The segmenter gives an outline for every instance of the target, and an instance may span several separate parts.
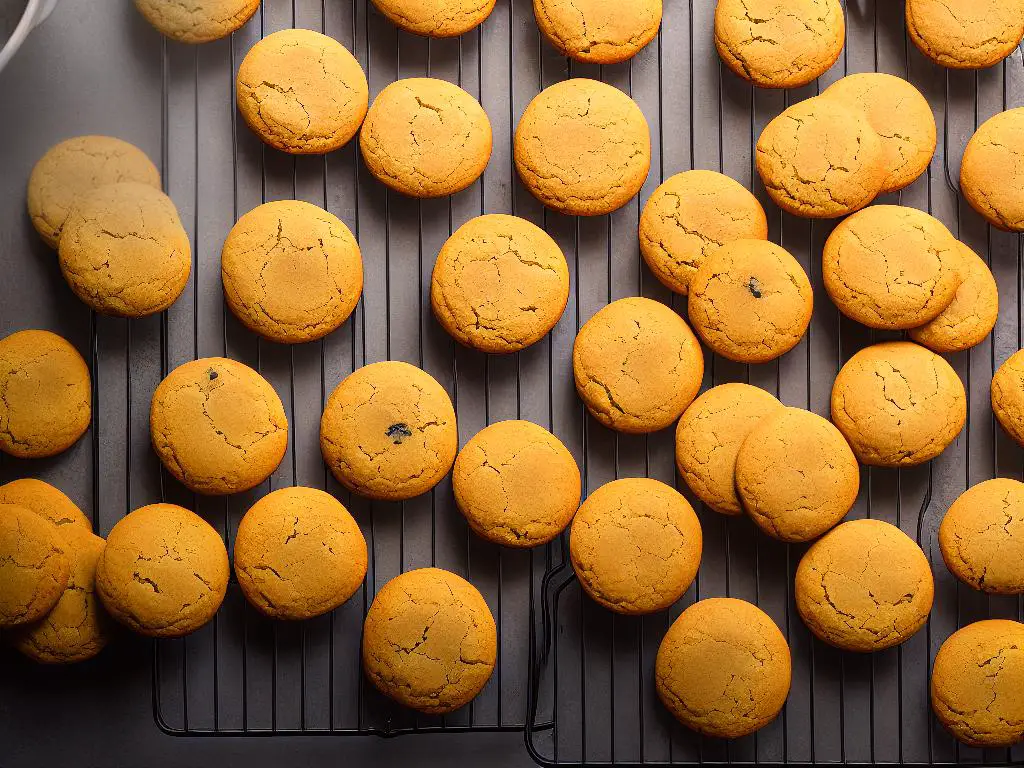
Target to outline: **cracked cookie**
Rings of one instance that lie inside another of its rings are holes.
[[[770,122],[761,133],[756,146],[756,167],[769,195],[780,208],[795,215],[812,218],[833,218],[846,215],[865,207],[880,193],[888,176],[881,140],[861,110],[848,107],[836,99],[816,97],[792,105]]]
[[[58,335],[43,330],[27,330],[14,333],[0,340],[0,451],[19,458],[42,458],[56,455],[73,445],[88,429],[91,419],[91,380],[88,366],[75,347]]]
[[[831,418],[846,438],[861,463],[877,466],[913,466],[934,458],[956,439],[965,424],[967,407],[965,389],[958,375],[945,359],[921,346],[910,342],[896,341],[872,345],[856,353],[842,367],[835,380],[831,395]]]
[[[881,520],[861,519],[841,524],[813,544],[802,557],[796,572],[794,597],[799,614],[810,630],[820,639],[840,649],[862,652],[872,652],[901,644],[923,627],[931,610],[934,594],[934,583],[929,563],[922,549],[899,528]]]
[[[784,705],[789,692],[792,672],[790,650],[785,638],[773,620],[755,605],[735,598],[711,598],[699,601],[682,612],[668,630],[659,647],[654,672],[656,690],[661,701],[680,723],[700,733],[718,738],[736,738],[751,734],[774,720]]]
[[[54,524],[24,507],[13,504],[0,503],[0,627],[7,628],[30,624],[43,618],[57,603],[66,588],[71,572],[71,562],[67,552],[67,545]]]
[[[649,127],[641,110],[631,98],[613,86],[592,79],[574,78],[548,86],[529,103],[517,126],[514,139],[514,161],[520,177],[531,193],[546,206],[564,214],[590,216],[607,214],[623,206],[638,193],[648,175],[651,159],[651,143]]]
[[[434,78],[407,78],[391,83],[378,94],[368,112],[360,133],[360,148],[365,164],[375,177],[393,190],[416,198],[435,198],[454,194],[468,187],[481,176],[489,161],[492,147],[492,133],[489,120],[479,101],[455,84]]]
[[[525,219],[501,214],[490,214],[471,219],[454,232],[441,249],[434,266],[431,281],[431,302],[434,314],[446,331],[462,344],[489,353],[507,353],[517,351],[542,339],[557,323],[565,308],[570,288],[568,267],[562,251],[546,232]]]
[[[363,583],[367,568],[367,545],[360,528],[344,506],[329,493],[309,487],[290,487],[276,490],[256,502],[244,515],[239,525],[234,544],[234,568],[239,584],[247,600],[262,613],[273,618],[289,620],[307,619],[327,613],[347,601]]]
[[[134,0],[136,8],[151,25],[165,36],[182,43],[195,44],[208,42],[226,37],[243,26],[254,14],[259,7],[261,0]]]
[[[452,573],[436,568],[423,568],[402,574],[386,583],[376,595],[365,619],[362,647],[363,668],[370,681],[385,695],[408,707],[430,714],[442,714],[454,711],[468,703],[484,688],[494,669],[497,652],[497,635],[494,619],[482,595],[471,583]]]
[[[694,494],[709,507],[722,514],[735,515],[742,513],[742,509],[735,487],[735,470],[736,458],[741,444],[750,431],[766,417],[782,409],[783,405],[772,395],[760,388],[742,383],[726,383],[708,389],[688,407],[678,422],[675,439],[675,459],[680,475]]]
[[[452,480],[456,503],[473,531],[487,540],[510,547],[532,547],[551,541],[567,527],[580,504],[581,478],[579,469],[573,456],[556,436],[536,424],[521,420],[508,420],[490,425],[471,438],[457,455]]]
[[[911,39],[923,54],[942,66],[959,69],[976,69],[990,67],[1007,57],[1016,49],[1024,36],[1024,2],[1020,0],[907,0],[905,9],[907,30]]]
[[[836,525],[851,509],[859,493],[860,470],[853,452],[838,429],[826,419],[803,409],[788,407],[763,418],[744,439],[737,454],[735,475],[737,493],[746,512],[766,534],[785,542],[804,542],[816,538]]]
[[[609,3],[602,0],[534,0],[533,7],[538,26],[554,47],[564,55],[579,61],[600,64],[612,64],[626,61],[656,37],[662,18],[662,0],[633,0],[623,3]]]
[[[208,495],[227,495],[251,489],[268,478],[281,462],[287,449],[288,425],[282,403],[272,386],[254,370],[238,362],[223,358],[203,358],[180,365],[156,387],[151,404],[150,427],[154,449],[168,471],[180,482],[195,492]]]
[[[991,382],[991,402],[993,411],[1001,426],[1013,440],[1024,447],[1024,350],[1020,350],[1009,357],[996,371]]]
[[[353,492],[376,500],[403,500],[417,496],[432,489],[451,469],[458,447],[456,416],[450,398],[442,386],[426,372],[405,362],[387,361],[364,366],[345,378],[330,395],[321,420],[320,441],[323,457],[335,478]]]
[[[810,323],[813,306],[813,292],[805,271],[792,255],[779,246],[766,240],[735,240],[711,252],[697,270],[689,287],[688,313],[694,330],[710,349],[728,359],[746,363],[762,363],[779,357],[798,344]]]
[[[960,742],[977,747],[1010,747],[1024,739],[1024,698],[1019,694],[1024,688],[1024,624],[1015,621],[995,619],[972,623],[952,634],[941,646],[934,660],[930,689],[932,707],[939,720]]]
[[[455,37],[463,34],[480,25],[491,13],[495,5],[495,0],[373,0],[374,6],[397,26],[410,33],[437,38]]]
[[[652,193],[642,211],[639,227],[640,251],[655,277],[671,290],[685,295],[695,272],[711,252],[728,242],[741,239],[767,239],[768,227],[765,212],[756,197],[738,182],[720,173],[703,170],[694,170],[676,174],[665,181]]]
[[[235,316],[249,329],[270,340],[285,343],[300,343],[319,339],[341,326],[357,305],[363,286],[363,268],[359,246],[347,226],[333,214],[307,202],[292,200],[281,200],[260,205],[242,216],[228,234],[222,250],[221,271],[226,301]]]
[[[323,154],[340,148],[355,136],[366,115],[369,95],[366,77],[359,63],[342,44],[330,37],[308,29],[286,29],[269,35],[256,43],[245,56],[238,70],[236,99],[239,111],[253,132],[265,143],[290,154]]]
[[[610,482],[595,490],[581,506],[573,519],[570,534],[570,557],[581,586],[585,593],[601,605],[615,612],[630,615],[648,614],[668,608],[686,592],[697,573],[702,553],[702,532],[698,518],[687,500],[673,488],[656,480],[645,478],[626,478]]]
[[[193,512],[172,504],[159,503],[138,508],[116,523],[110,532],[96,567],[96,591],[109,614],[120,623],[140,634],[155,637],[180,637],[195,631],[214,617],[225,596],[230,573],[228,558],[224,543],[215,529]]]
[[[696,337],[683,319],[670,308],[656,301],[639,296],[616,300],[600,310],[580,328],[573,347],[573,370],[577,392],[593,417],[609,428],[628,433],[650,433],[664,428],[675,422],[700,390],[704,369],[703,353]]]
[[[960,180],[961,191],[973,208],[998,229],[1024,233],[1024,196],[1020,193],[1024,185],[1024,107],[1001,112],[983,123],[968,142],[962,160]]]
[[[56,249],[66,220],[79,197],[99,187],[121,182],[132,181],[161,189],[160,172],[142,150],[127,142],[113,137],[89,135],[67,139],[50,148],[35,165],[29,178],[27,193],[28,212],[34,228],[49,246]]]
[[[91,532],[92,528],[91,522],[76,504],[60,490],[46,482],[31,477],[12,481],[4,485],[0,485],[0,504],[13,504],[24,507],[49,520],[60,528],[64,526],[72,526]]]

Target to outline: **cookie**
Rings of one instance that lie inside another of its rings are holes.
[[[662,429],[674,423],[698,393],[703,377],[704,361],[699,342],[683,319],[666,305],[647,298],[633,297],[618,300],[604,307],[582,326],[575,340],[573,350],[573,367],[576,389],[591,415],[607,427],[627,433],[648,433]]]
[[[367,677],[382,693],[408,707],[430,714],[444,714],[455,710],[470,702],[485,686],[494,669],[497,652],[497,637],[494,619],[480,592],[469,582],[450,572],[435,568],[424,568],[405,573],[386,583],[376,595],[365,619],[362,646],[362,663]]]
[[[363,287],[363,267],[359,246],[347,226],[333,214],[307,202],[292,200],[283,200],[263,204],[243,215],[229,232],[222,249],[221,272],[226,301],[232,312],[249,329],[270,340],[285,343],[299,343],[319,339],[342,326],[357,305]]]
[[[225,597],[230,571],[227,553],[223,541],[215,529],[193,512],[172,504],[159,503],[138,508],[116,523],[108,535],[106,545],[96,565],[95,587],[105,609],[118,622],[138,633],[154,637],[180,637],[195,631],[213,618]]]
[[[792,669],[790,651],[785,637],[771,618],[751,603],[733,598],[710,598],[698,602],[683,611],[668,630],[659,647],[654,672],[656,690],[662,703],[682,724],[705,735],[722,738],[737,738],[755,732],[775,719],[784,705],[790,689]]]
[[[873,345],[859,351],[844,364],[835,380],[831,395],[831,419],[846,438],[861,463],[878,466],[911,466],[923,463],[938,455],[957,438],[966,421],[966,396],[963,384],[955,371],[942,357],[915,343],[898,341]]]
[[[674,175],[655,189],[644,206],[639,223],[640,250],[648,266],[661,283],[674,292],[686,294],[694,274],[710,252],[731,241],[743,239],[768,239],[768,227],[765,212],[756,197],[738,182],[720,173],[703,170],[693,170]]]
[[[717,512],[729,515],[741,514],[742,508],[735,487],[735,470],[736,458],[741,444],[750,431],[766,417],[781,410],[783,406],[775,397],[760,388],[740,383],[725,383],[712,388],[701,395],[687,408],[678,422],[675,439],[675,458],[678,471],[692,492],[705,504]]]
[[[416,198],[435,198],[454,194],[468,187],[481,176],[489,161],[492,147],[492,134],[489,119],[478,101],[459,86],[435,78],[407,78],[391,83],[378,94],[368,112],[360,133],[360,148],[365,165],[375,177],[393,190]]]
[[[787,407],[762,418],[741,443],[736,460],[735,472],[737,493],[745,510],[759,527],[770,536],[786,542],[804,542],[816,538],[836,525],[851,509],[859,493],[860,470],[853,452],[841,433],[829,421],[809,411]]]
[[[55,525],[26,508],[12,504],[0,504],[0,629],[30,624],[43,618],[57,603],[66,588],[71,572],[71,562],[66,552],[66,545]]]
[[[417,496],[433,488],[451,469],[459,445],[455,412],[448,394],[438,382],[421,369],[400,361],[387,361],[364,366],[345,378],[330,395],[321,420],[320,441],[323,457],[335,478],[353,492],[375,499],[402,500]]]
[[[471,438],[457,455],[452,480],[456,503],[473,531],[490,542],[513,547],[532,547],[551,541],[567,527],[580,504],[581,478],[575,459],[559,439],[545,429],[528,421],[510,420],[491,424]]]
[[[34,166],[29,179],[27,193],[28,212],[34,228],[49,246],[56,249],[66,220],[79,197],[99,187],[114,183],[132,181],[161,189],[160,173],[144,152],[128,142],[113,137],[89,135],[71,138],[61,142],[49,149]]]
[[[810,322],[813,308],[813,293],[807,274],[797,260],[783,248],[766,240],[735,240],[710,253],[695,273],[690,285],[688,308],[691,324],[698,335],[711,350],[728,359],[746,363],[761,363],[777,358],[794,347],[804,335]]]
[[[862,652],[873,652],[901,644],[923,627],[931,610],[934,594],[934,583],[928,559],[918,545],[896,526],[880,520],[861,519],[843,523],[812,544],[800,561],[795,578],[795,602],[802,620],[818,638],[840,649]]]
[[[281,400],[269,382],[248,366],[226,358],[203,358],[180,365],[156,387],[151,404],[150,427],[154,449],[168,471],[180,482],[195,492],[208,495],[226,495],[251,489],[268,478],[284,458],[288,439],[288,424]]]
[[[12,481],[4,485],[0,485],[0,504],[13,504],[26,508],[50,521],[60,528],[64,526],[76,527],[86,531],[92,532],[92,523],[75,503],[60,490],[46,482],[31,477]]]
[[[882,193],[894,192],[909,185],[925,172],[935,152],[937,137],[936,122],[930,105],[918,89],[902,78],[881,72],[869,72],[849,75],[838,80],[823,92],[822,96],[835,99],[864,112],[870,125],[881,140],[882,161],[888,174],[882,188]]]
[[[397,26],[408,32],[435,38],[444,38],[462,35],[480,25],[491,14],[496,0],[421,0],[373,0],[374,6]]]
[[[124,182],[100,187],[80,197],[65,222],[59,245],[59,262],[64,277],[74,293],[91,308],[103,314],[135,318],[163,311],[176,301],[186,286],[191,270],[191,251],[189,239],[171,199],[157,189],[137,182]]]
[[[1024,108],[1017,108],[997,114],[982,124],[967,144],[961,166],[960,185],[963,195],[977,212],[999,229],[1016,232],[1024,232],[1024,199],[1020,192],[1024,183]]]
[[[1013,354],[996,370],[991,383],[991,402],[993,411],[1000,424],[1007,434],[1019,444],[1024,446],[1024,349]]]
[[[811,218],[834,218],[852,213],[868,205],[882,190],[888,176],[881,141],[861,110],[848,107],[836,99],[816,97],[790,106],[764,128],[756,145],[756,167],[768,194],[779,207],[795,215]]]
[[[194,0],[188,3],[159,0],[134,0],[136,8],[154,28],[167,37],[182,43],[199,44],[226,37],[245,25],[259,7],[261,0]]]
[[[1024,686],[1024,625],[1015,621],[995,619],[976,622],[956,631],[941,646],[934,661],[930,688],[932,707],[939,720],[960,742],[977,747],[1010,747],[1024,739],[1024,699],[1019,695]]]
[[[526,188],[546,206],[564,214],[590,216],[607,214],[623,206],[638,193],[648,175],[651,159],[651,140],[647,121],[637,104],[628,96],[613,86],[592,79],[574,78],[550,86],[537,95],[526,108],[516,128],[513,151],[517,171]]]
[[[256,43],[244,57],[237,74],[236,98],[239,111],[253,132],[266,144],[292,154],[323,154],[340,148],[355,136],[366,115],[369,95],[367,79],[360,64],[344,46],[333,38],[308,29],[286,29],[269,35]]]
[[[655,38],[662,20],[662,0],[635,0],[629,3],[611,4],[597,0],[534,0],[533,7],[538,26],[555,48],[562,54],[578,61],[600,64],[612,64],[626,61]]]
[[[234,569],[240,587],[247,600],[262,613],[273,618],[291,620],[308,619],[328,612],[346,602],[361,586],[367,570],[367,545],[359,526],[342,504],[330,494],[314,488],[290,487],[277,490],[265,496],[250,507],[241,520],[234,542]]]
[[[947,511],[939,527],[938,539],[943,558],[950,571],[959,579],[974,588],[988,593],[1014,595],[1024,593],[1024,570],[1020,567],[1024,559],[1024,483],[1011,479],[997,478],[976,484],[960,495]]]
[[[825,243],[822,259],[823,282],[830,297],[843,314],[871,328],[891,330],[912,328],[930,322],[951,304],[963,279],[964,267],[962,252],[949,230],[935,218],[917,209],[893,205],[875,205],[849,217],[835,228]]]
[[[1017,47],[1024,36],[1024,2],[1020,0],[907,0],[905,10],[907,31],[911,39],[923,54],[942,66],[959,69],[978,69],[992,66],[1010,55]]]
[[[14,333],[0,340],[0,451],[21,458],[41,458],[56,455],[73,445],[85,432],[91,421],[91,380],[88,366],[75,348],[65,339],[48,331],[28,330]]]

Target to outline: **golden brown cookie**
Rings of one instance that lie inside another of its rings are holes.
[[[489,16],[495,6],[495,0],[372,0],[376,8],[397,26],[410,33],[439,38],[459,36],[477,27]]]
[[[969,141],[962,160],[960,181],[961,191],[973,208],[1000,230],[1024,232],[1024,196],[1020,193],[1024,185],[1024,107],[1001,112],[983,123]]]
[[[1020,350],[1009,357],[996,371],[991,382],[991,402],[993,411],[1000,424],[1010,437],[1024,447],[1024,350]]]
[[[538,26],[554,47],[564,55],[580,61],[601,64],[611,64],[626,61],[656,37],[662,18],[662,0],[632,0],[628,2],[612,4],[599,0],[534,0],[533,7]]]
[[[234,569],[242,592],[252,605],[266,615],[276,619],[296,620],[307,619],[329,612],[349,599],[362,584],[367,570],[367,545],[360,528],[344,506],[330,494],[314,488],[290,487],[277,490],[265,496],[250,507],[240,522],[234,544]]]
[[[372,174],[391,189],[417,198],[431,198],[451,195],[468,187],[481,176],[489,161],[492,147],[492,134],[489,119],[478,101],[459,86],[434,78],[407,78],[391,83],[378,94],[368,112],[360,133],[360,147],[363,159]]]
[[[0,451],[21,458],[41,458],[55,455],[67,449],[83,435],[91,421],[91,380],[88,366],[75,348],[65,339],[48,331],[28,330],[14,333],[0,340]]]
[[[456,458],[452,481],[456,503],[475,533],[488,540],[511,547],[533,547],[552,540],[567,527],[580,504],[581,478],[575,459],[559,439],[545,429],[528,421],[510,420],[495,423],[480,431],[467,442]]]
[[[684,412],[677,425],[675,441],[676,464],[680,474],[692,492],[709,507],[722,514],[735,515],[742,513],[742,509],[735,487],[735,470],[736,458],[741,444],[750,431],[766,417],[782,409],[782,404],[773,396],[760,388],[740,383],[725,383],[709,389],[694,401]]]
[[[834,382],[831,397],[831,418],[846,438],[861,463],[878,466],[913,466],[934,458],[957,438],[966,421],[966,393],[960,378],[946,360],[927,349],[911,342],[885,342],[862,349],[844,364]]]
[[[843,314],[870,327],[889,330],[913,328],[931,321],[951,304],[964,275],[962,251],[948,229],[934,217],[917,209],[893,205],[875,205],[847,218],[836,227],[826,241],[822,258],[822,274],[825,287],[833,301]]]
[[[323,154],[340,148],[355,136],[367,112],[369,92],[366,77],[359,63],[347,49],[335,39],[308,29],[286,29],[269,35],[256,43],[245,56],[238,70],[236,96],[238,108],[246,122],[262,141],[280,150],[294,154]]]
[[[66,588],[71,571],[71,561],[66,552],[67,545],[54,524],[24,507],[12,504],[0,504],[0,626],[4,628],[30,624],[43,618],[57,603]]]
[[[281,400],[269,382],[248,366],[226,358],[202,358],[182,365],[172,371],[158,386],[153,396],[150,417],[151,436],[154,449],[169,472],[180,482],[195,492],[210,495],[226,495],[250,489],[267,479],[281,462],[287,448],[288,426]]]
[[[0,504],[13,504],[24,507],[49,520],[60,528],[64,526],[76,527],[86,531],[92,532],[92,523],[75,503],[60,490],[46,482],[31,477],[12,481],[0,487]]]
[[[652,193],[642,211],[639,227],[640,250],[649,268],[664,285],[677,293],[686,294],[694,273],[709,254],[723,244],[740,239],[767,239],[768,227],[765,212],[756,197],[738,182],[720,173],[703,170],[694,170],[677,174],[669,178]]]
[[[134,0],[135,6],[151,25],[164,35],[181,43],[196,44],[208,42],[226,37],[243,26],[254,14],[259,7],[261,0],[190,0],[186,3],[170,0]]]
[[[138,633],[154,637],[178,637],[191,633],[213,618],[220,606],[226,593],[230,569],[224,542],[214,528],[193,512],[175,505],[159,503],[138,508],[118,522],[109,533],[106,544],[96,566],[96,591],[109,614],[119,622]]]
[[[146,154],[132,144],[113,137],[89,135],[76,137],[62,141],[48,150],[34,166],[28,182],[27,199],[28,210],[33,226],[47,244],[56,249],[66,220],[79,197],[101,186],[131,180],[160,190],[161,182],[159,171]]]
[[[1007,747],[1019,743],[1024,737],[1024,698],[1019,694],[1024,688],[1024,624],[1008,620],[985,620],[970,624],[954,633],[942,644],[935,658],[931,680],[931,696],[932,706],[938,718],[955,737],[966,744],[979,747]]]
[[[945,67],[961,69],[977,69],[992,66],[1010,55],[1017,47],[1024,36],[1024,2],[1020,0],[907,0],[905,9],[907,30],[911,39],[926,56]]]
[[[693,328],[711,350],[731,360],[747,363],[761,363],[777,358],[794,347],[804,335],[810,322],[813,308],[813,293],[807,274],[797,260],[783,248],[766,240],[735,240],[711,252],[697,270],[689,286],[688,313]]]
[[[780,208],[795,215],[812,218],[833,218],[846,215],[867,206],[881,191],[888,176],[881,141],[861,110],[848,107],[837,100],[818,97],[800,102],[788,108],[766,126],[756,144],[756,167],[769,195]]]
[[[347,226],[333,214],[307,202],[283,199],[261,205],[242,216],[228,234],[222,250],[221,273],[227,304],[239,320],[251,330],[270,340],[285,343],[298,343],[319,339],[341,326],[357,305],[363,287],[363,268],[359,246]]]
[[[471,219],[456,230],[441,249],[434,266],[431,283],[431,303],[435,315],[446,331],[462,344],[490,353],[508,353],[524,348],[543,338],[559,320],[567,303],[570,287],[568,267],[562,251],[546,232],[525,219],[502,214],[490,214]]]
[[[785,637],[771,618],[752,603],[733,598],[710,598],[698,602],[686,609],[671,626],[659,646],[654,670],[656,690],[661,701],[682,724],[705,735],[723,738],[737,738],[757,731],[775,719],[785,703],[791,684],[791,656]]]
[[[617,88],[599,81],[583,78],[574,78],[550,86],[537,95],[526,108],[516,129],[514,140],[514,160],[520,178],[533,195],[548,207],[565,214],[590,216],[607,214],[623,206],[638,193],[648,175],[651,159],[651,139],[647,122],[636,102]]]
[[[573,519],[570,535],[570,555],[573,566],[584,592],[604,607],[622,614],[637,615],[663,610],[677,601],[686,592],[697,573],[702,553],[702,532],[698,518],[687,500],[673,488],[659,481],[647,478],[624,478],[605,484],[590,494]]]
[[[497,636],[493,616],[479,591],[469,582],[450,572],[435,568],[425,568],[405,573],[386,583],[376,595],[365,619],[362,647],[363,668],[371,682],[384,694],[406,706],[431,714],[443,714],[458,709],[471,701],[485,686],[495,666],[497,650]]]
[[[786,542],[811,541],[835,526],[851,509],[859,493],[860,470],[853,452],[841,433],[830,422],[814,413],[797,408],[787,407],[762,419],[749,433],[742,443],[737,455],[735,472],[737,493],[745,510],[766,534]]]
[[[426,372],[405,362],[387,361],[364,366],[345,378],[330,395],[321,420],[320,440],[323,457],[336,479],[352,491],[374,499],[399,500],[411,498],[430,490],[448,473],[455,459],[458,443],[456,417],[450,398],[442,386]]]

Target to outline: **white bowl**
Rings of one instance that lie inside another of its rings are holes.
[[[0,70],[2,70],[20,47],[31,31],[40,24],[50,15],[58,0],[29,0],[20,21],[9,38],[0,50]]]

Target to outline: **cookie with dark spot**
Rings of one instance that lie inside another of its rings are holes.
[[[410,33],[436,38],[443,38],[459,36],[479,26],[491,13],[495,5],[495,0],[374,0],[375,7],[397,26]]]
[[[43,618],[57,603],[66,588],[71,572],[71,563],[66,551],[67,545],[54,524],[24,507],[12,504],[0,504],[0,629],[30,624]]]
[[[1024,108],[1016,108],[998,114],[983,123],[968,142],[961,165],[960,185],[962,193],[974,209],[998,229],[1024,233],[1024,196],[1020,193],[1024,185]],[[1024,20],[1024,9],[1018,14]]]
[[[259,7],[261,0],[134,0],[137,9],[153,27],[169,38],[186,44],[198,44],[208,42],[226,37],[242,27],[254,14]]]
[[[66,526],[74,526],[92,532],[92,523],[75,503],[64,493],[49,483],[33,478],[25,478],[12,481],[0,487],[0,503],[22,506],[49,520],[59,528]]]
[[[533,7],[538,26],[554,47],[564,55],[579,61],[601,64],[611,64],[626,61],[656,37],[662,18],[662,0],[633,0],[627,3],[609,3],[602,0],[534,0]]]
[[[1020,0],[907,0],[905,10],[907,32],[910,38],[922,53],[942,66],[959,69],[978,69],[992,66],[1009,56],[1019,45],[1024,37],[1024,2]]]

